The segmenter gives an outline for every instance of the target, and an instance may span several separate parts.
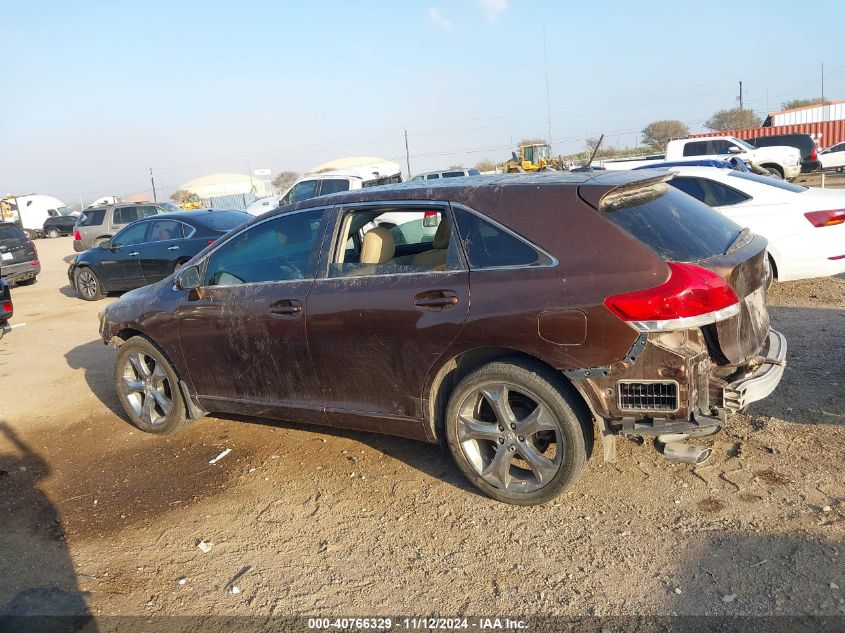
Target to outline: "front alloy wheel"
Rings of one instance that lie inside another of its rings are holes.
[[[152,433],[167,433],[177,431],[184,427],[187,422],[185,406],[179,387],[179,382],[173,367],[160,350],[148,340],[139,336],[128,339],[120,348],[115,367],[115,384],[121,403],[132,422],[141,430]]]
[[[98,277],[94,271],[86,267],[78,268],[74,273],[74,284],[77,290],[83,299],[90,301],[101,300],[104,296]]]
[[[577,480],[586,461],[590,436],[589,417],[563,378],[544,366],[519,359],[489,363],[466,376],[453,391],[446,412],[446,439],[455,461],[467,478],[484,492],[497,500],[520,505],[531,505],[545,502],[556,496]]]

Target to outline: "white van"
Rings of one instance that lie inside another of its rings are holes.
[[[47,195],[31,194],[14,198],[9,201],[17,206],[17,218],[13,221],[20,225],[29,240],[42,236],[44,222],[47,218],[70,214],[70,211],[61,200]]]
[[[283,205],[329,194],[368,187],[402,182],[400,166],[396,162],[373,159],[375,162],[329,170],[316,170],[300,177],[281,197],[278,204]]]

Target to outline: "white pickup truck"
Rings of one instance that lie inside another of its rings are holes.
[[[669,141],[665,155],[652,155],[632,158],[603,160],[601,164],[606,170],[626,170],[662,162],[678,162],[709,159],[722,160],[735,156],[768,170],[775,177],[793,179],[799,175],[801,168],[801,153],[797,148],[786,146],[778,146],[755,148],[738,138],[727,136],[712,136],[681,139]]]

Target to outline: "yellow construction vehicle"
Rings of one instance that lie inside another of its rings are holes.
[[[504,173],[534,172],[546,170],[562,170],[561,158],[552,156],[549,143],[539,142],[536,143],[524,143],[520,144],[517,151],[512,152],[512,158],[504,164]]]

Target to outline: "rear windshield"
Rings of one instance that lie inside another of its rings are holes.
[[[807,191],[807,187],[800,186],[786,181],[768,176],[764,176],[746,172],[730,171],[729,176],[743,179],[774,187],[796,193]]]
[[[96,210],[84,210],[77,222],[77,226],[90,226],[102,224],[104,217],[105,209],[100,209]]]
[[[253,217],[249,214],[234,210],[232,211],[224,211],[209,213],[202,218],[203,223],[214,230],[221,231],[228,231],[242,224]]]
[[[0,240],[13,239],[21,239],[25,240],[26,236],[20,228],[14,225],[7,224],[5,225],[0,225]]]
[[[612,194],[603,199],[601,208],[609,219],[649,247],[666,261],[691,262],[725,254],[740,234],[741,228],[733,222],[690,196],[663,183],[616,195]]]

